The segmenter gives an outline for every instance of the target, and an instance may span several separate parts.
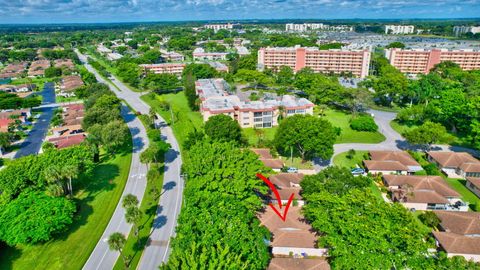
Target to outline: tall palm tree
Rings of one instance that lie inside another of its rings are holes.
[[[67,187],[71,196],[73,196],[73,191],[72,180],[73,178],[77,178],[79,174],[79,170],[78,165],[65,165],[62,169],[62,176],[68,179]]]
[[[63,178],[63,170],[60,166],[56,165],[52,165],[50,166],[45,168],[43,172],[46,182],[51,185],[56,185],[62,187],[63,189],[64,194],[66,193],[64,187],[61,182]]]
[[[139,203],[139,201],[137,197],[135,195],[131,194],[128,194],[123,197],[122,206],[126,209],[133,207],[137,207]]]
[[[128,263],[125,256],[122,251],[126,242],[126,239],[124,235],[118,232],[114,232],[116,233],[111,234],[108,239],[108,244],[110,249],[113,250],[120,252],[121,256],[125,266],[125,268],[128,268]]]
[[[138,234],[139,228],[139,224],[143,216],[143,214],[139,209],[138,207],[134,206],[128,208],[125,214],[125,218],[127,222],[128,223],[133,225],[134,229],[135,237],[136,237],[138,242],[139,242]]]

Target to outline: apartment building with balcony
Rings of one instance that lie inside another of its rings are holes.
[[[385,25],[385,34],[392,34],[396,35],[401,34],[413,34],[414,32],[414,26],[412,25]]]
[[[227,60],[227,57],[228,53],[224,52],[207,52],[202,48],[197,48],[193,51],[192,55],[194,60],[197,61],[203,61],[208,60],[210,61]]]
[[[470,50],[465,49],[461,50],[433,49],[428,50],[424,49],[403,49],[393,48],[385,50],[385,55],[392,65],[404,73],[411,74],[417,74],[421,73],[426,74],[437,64],[444,61],[451,61],[458,64],[463,70],[467,70],[480,69],[480,51]]]
[[[368,75],[371,53],[367,50],[341,50],[337,49],[323,50],[313,47],[302,47],[298,46],[292,47],[274,47],[260,48],[258,52],[258,66],[261,71],[266,68],[273,69],[279,69],[283,66],[287,66],[291,68],[296,72],[304,68],[311,68],[314,72],[323,73],[346,74],[350,73],[357,77],[363,78]]]
[[[313,110],[314,104],[305,98],[299,98],[289,95],[256,101],[242,100],[236,95],[230,94],[228,84],[222,79],[202,79],[196,81],[196,92],[199,97],[201,102],[200,111],[203,117],[204,121],[208,120],[210,116],[221,114],[227,115],[238,122],[242,128],[249,127],[266,128],[278,125],[278,118],[281,114],[285,117],[297,114],[313,114]]]
[[[144,70],[146,72],[150,71],[156,74],[173,74],[179,77],[181,76],[184,68],[185,68],[186,64],[180,63],[163,63],[159,64],[148,64],[140,65]]]

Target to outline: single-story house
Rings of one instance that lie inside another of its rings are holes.
[[[279,258],[272,258],[268,267],[267,270],[331,270],[330,266],[327,260],[323,258],[289,258],[281,257]]]
[[[15,122],[13,119],[1,119],[0,117],[0,132],[8,132],[8,129],[10,125],[11,124]]]
[[[466,180],[466,187],[469,189],[479,197],[480,197],[480,177],[467,177]]]
[[[422,166],[406,151],[370,151],[369,154],[371,160],[377,161],[396,162],[400,163],[408,168],[407,173],[410,174],[414,174],[415,172],[423,170]]]
[[[13,119],[15,118],[19,120],[23,123],[26,122],[29,117],[31,117],[31,110],[29,109],[20,109],[16,110],[11,110],[1,111],[0,114],[0,119]]]
[[[80,133],[82,134],[77,134],[65,136],[58,137],[49,139],[49,142],[51,142],[54,144],[56,148],[61,149],[80,144],[85,140],[86,136],[84,133]]]
[[[303,206],[304,202],[302,196],[300,195],[301,189],[300,183],[303,179],[304,175],[299,173],[280,173],[275,175],[270,176],[269,179],[277,188],[278,193],[279,193],[282,204],[287,204],[290,197],[293,192],[294,196],[294,200],[299,204],[297,205]],[[270,202],[275,203],[276,199],[273,193],[270,193]]]
[[[371,160],[364,160],[363,163],[365,167],[367,172],[374,174],[384,174],[382,175],[391,174],[395,174],[404,175],[408,174],[408,172],[409,168],[401,163],[397,161],[391,161]]]
[[[267,159],[271,159],[275,158],[271,155],[270,150],[269,148],[252,148],[251,150],[255,153],[261,157],[259,158]]]
[[[442,250],[446,252],[448,257],[458,256],[462,256],[467,260],[471,260],[475,262],[480,262],[480,236],[467,236],[450,232],[444,232],[435,231],[433,234],[436,240],[437,247]]]
[[[59,127],[52,129],[53,135],[58,137],[61,136],[66,136],[76,134],[83,133],[83,130],[81,125],[79,124],[75,124],[77,125],[67,125]]]
[[[266,159],[260,158],[259,160],[267,167],[271,168],[272,170],[276,172],[280,172],[283,167],[284,167],[284,162],[279,159]]]
[[[427,153],[428,159],[429,161],[434,163],[445,173],[451,178],[480,177],[480,161],[478,160],[468,153],[464,152],[444,152],[432,151]]]
[[[439,229],[442,231],[471,236],[476,235],[480,236],[480,212],[464,212],[442,211],[434,211],[434,212],[440,220]]]
[[[392,201],[400,203],[409,209],[418,210],[440,210],[463,211],[468,211],[468,206],[460,198],[460,194],[451,188],[443,178],[439,176],[424,176],[402,175],[383,175],[383,181],[385,185],[392,193]]]

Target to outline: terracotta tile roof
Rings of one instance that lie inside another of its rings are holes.
[[[406,166],[421,166],[417,161],[406,152],[404,151],[371,151],[369,152],[371,159],[371,160],[384,161],[397,161]]]
[[[317,240],[318,236],[312,229],[301,214],[301,207],[290,206],[288,214],[285,222],[280,219],[270,207],[266,207],[264,212],[258,214],[261,224],[267,227],[273,233],[273,240],[271,244],[274,247],[290,247],[311,248],[315,248],[315,244]]]
[[[446,232],[440,232],[436,231],[432,233],[440,245],[447,253],[468,254],[475,254],[480,255],[480,237],[478,236],[474,237],[470,236],[466,236],[458,234]]]
[[[408,167],[397,161],[386,161],[368,160],[364,160],[363,162],[365,166],[368,170],[383,171],[408,171]]]
[[[467,177],[466,180],[472,183],[476,188],[480,189],[480,177]]]
[[[70,75],[72,76],[67,76],[62,79],[61,89],[64,91],[72,91],[79,87],[83,86],[84,84],[80,76],[74,75]]]
[[[266,148],[252,148],[251,150],[255,153],[261,157],[259,158],[268,159],[273,159],[273,157],[270,152],[270,149]]]
[[[36,60],[38,61],[33,61],[30,66],[28,73],[28,75],[33,76],[42,75],[45,73],[45,69],[49,68],[50,66],[50,61],[48,60]]]
[[[476,159],[471,155],[469,153],[463,152],[443,152],[431,151],[433,152],[428,152],[428,155],[443,167],[447,167],[458,168],[465,163],[480,163],[480,161]]]
[[[433,191],[443,197],[460,197],[460,194],[451,188],[448,184],[442,177],[438,176],[425,176],[403,175],[384,175],[383,178],[387,186],[400,186],[407,185],[411,186],[414,191],[419,191],[424,190]]]
[[[269,167],[273,169],[280,169],[284,167],[284,164],[281,160],[277,159],[264,159],[260,158],[260,161],[267,167]]]
[[[10,124],[16,122],[12,119],[8,119],[7,117],[7,119],[3,118],[5,119],[0,119],[0,132],[6,132],[8,131],[8,127]]]
[[[269,179],[272,183],[278,187],[298,187],[303,179],[304,175],[300,173],[281,173],[270,176]]]
[[[57,59],[55,60],[54,61],[54,66],[58,68],[65,67],[70,68],[68,69],[73,69],[75,66],[72,60],[70,59]]]
[[[392,197],[393,201],[397,202],[406,203],[427,203],[444,204],[448,204],[449,202],[446,198],[436,192],[432,190],[419,190],[413,191],[402,198],[401,194],[401,190],[393,190],[392,193]]]
[[[480,162],[478,163],[463,163],[460,167],[461,170],[465,172],[480,172]]]
[[[294,199],[298,200],[302,200],[303,199],[301,195],[300,194],[301,189],[299,188],[281,188],[277,190],[280,196],[281,200],[288,200],[293,192],[294,195]],[[276,199],[273,193],[270,193],[270,197],[275,200]]]
[[[82,103],[78,103],[76,104],[71,104],[63,105],[61,106],[67,110],[84,110],[84,104]]]
[[[293,258],[272,258],[268,267],[267,270],[330,270],[330,266],[326,260],[322,258],[313,259]]]
[[[72,146],[77,145],[81,143],[85,140],[86,137],[85,134],[74,134],[76,135],[64,136],[56,138],[49,139],[49,141],[53,143],[58,149],[60,149]]]
[[[445,211],[434,211],[441,221],[441,225],[442,229],[448,232],[465,235],[469,235],[476,234],[480,235],[480,213],[476,212],[467,212]]]

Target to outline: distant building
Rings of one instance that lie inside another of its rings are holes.
[[[250,53],[250,52],[245,46],[237,45],[239,46],[235,46],[235,50],[236,49],[239,56],[243,56],[251,54]]]
[[[36,60],[38,61],[33,61],[30,66],[28,71],[28,75],[29,77],[44,76],[45,72],[45,68],[46,69],[50,67],[50,61],[48,60]]]
[[[285,31],[288,32],[299,32],[316,31],[320,30],[325,31],[347,32],[349,32],[353,31],[353,27],[352,26],[342,25],[328,25],[321,23],[303,23],[299,24],[293,23],[287,23],[285,26]]]
[[[205,30],[206,29],[211,29],[215,31],[213,32],[216,32],[222,29],[231,30],[235,28],[240,28],[240,24],[236,24],[228,23],[226,24],[208,24],[204,25]]]
[[[111,53],[107,53],[107,56],[106,56],[108,60],[113,61],[121,59],[123,56],[122,54],[113,52]]]
[[[174,62],[182,62],[186,59],[185,58],[182,54],[172,51],[171,52],[164,50],[160,50],[162,57],[165,61]]]
[[[437,64],[444,61],[451,61],[458,64],[463,70],[467,70],[480,69],[480,51],[468,50],[458,50],[436,49],[429,50],[421,49],[411,49],[407,50],[403,49],[394,48],[385,50],[385,55],[392,65],[404,73],[413,74],[417,74],[421,73],[426,74]]]
[[[159,64],[145,64],[140,66],[146,71],[151,71],[156,74],[173,74],[179,77],[181,76],[184,68],[185,68],[186,64],[180,63],[163,63]]]
[[[196,48],[193,52],[193,58],[195,61],[210,60],[216,61],[217,60],[226,60],[227,58],[228,53],[224,52],[204,52],[206,51],[202,48]]]
[[[414,26],[412,25],[385,25],[385,34],[413,34],[414,32]]]
[[[286,95],[273,99],[268,99],[257,101],[241,101],[237,95],[230,95],[228,92],[228,84],[222,79],[202,79],[196,81],[196,92],[201,101],[200,110],[203,117],[204,121],[208,120],[210,116],[221,114],[229,116],[240,124],[241,127],[247,127],[266,128],[278,125],[278,118],[282,112],[285,117],[297,114],[308,114],[312,115],[314,104],[305,98],[297,98],[290,95]],[[281,106],[284,110],[279,110]]]
[[[219,72],[228,72],[229,70],[228,66],[227,65],[217,61],[211,61],[206,63],[210,65],[210,66],[214,68]]]
[[[344,73],[350,73],[357,77],[363,78],[368,75],[371,53],[367,50],[322,50],[312,47],[302,47],[298,46],[292,47],[260,48],[258,52],[258,64],[260,71],[265,68],[278,69],[286,65],[296,72],[304,68],[311,68],[314,72],[325,73],[333,73],[337,74]]]
[[[480,26],[454,26],[453,31],[456,37],[462,34],[470,33],[475,34],[480,33]]]
[[[54,61],[54,67],[59,68],[66,68],[72,70],[76,67],[71,59],[57,59],[55,60]]]

